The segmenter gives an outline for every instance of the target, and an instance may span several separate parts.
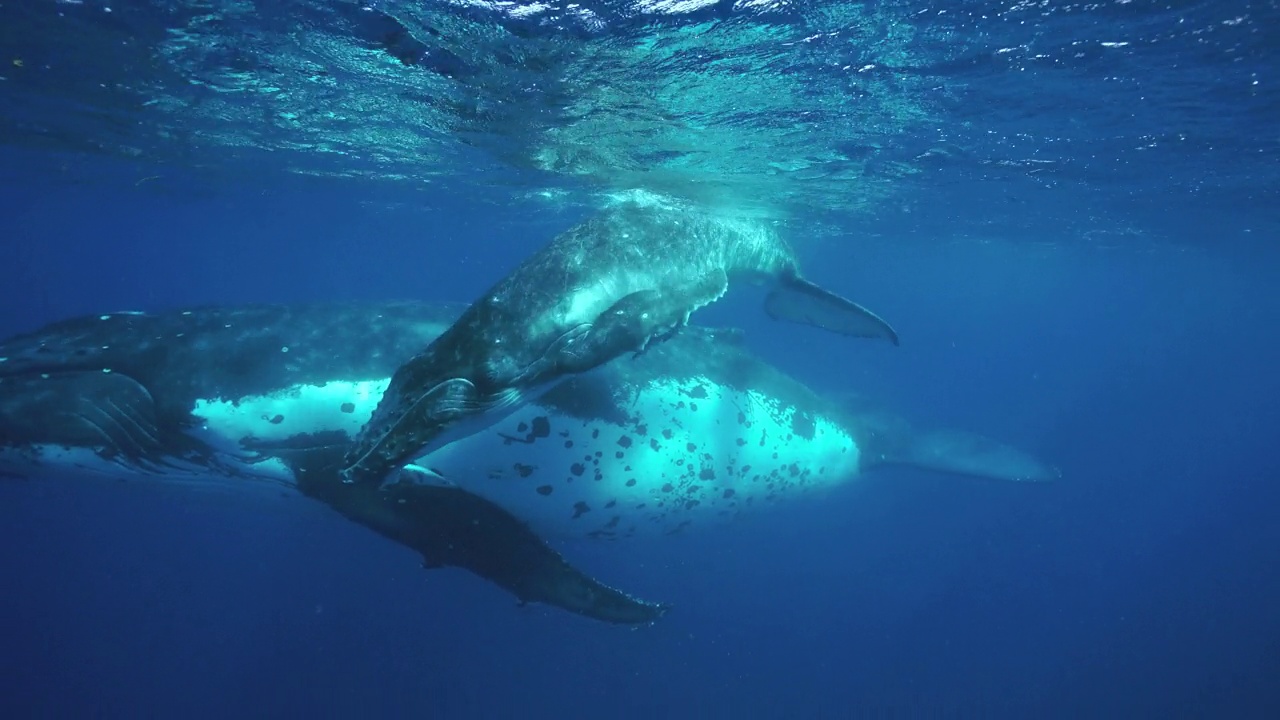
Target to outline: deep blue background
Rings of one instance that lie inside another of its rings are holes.
[[[799,502],[735,525],[646,544],[561,546],[565,553],[609,582],[677,606],[667,619],[641,631],[605,626],[542,607],[516,608],[506,594],[458,570],[422,571],[415,556],[305,500],[89,482],[0,484],[0,712],[6,716],[203,717],[310,715],[601,717],[694,716],[798,717],[880,712],[1017,717],[1144,712],[1146,716],[1263,717],[1280,711],[1280,563],[1280,461],[1274,452],[1280,426],[1280,309],[1273,227],[1236,213],[1229,223],[1190,207],[1158,242],[1133,241],[1113,247],[1009,237],[944,243],[927,220],[861,220],[840,243],[802,244],[810,276],[890,317],[904,339],[900,349],[851,342],[765,321],[748,293],[705,312],[702,322],[744,324],[756,350],[824,392],[862,394],[927,425],[959,427],[1011,440],[1062,467],[1063,479],[1044,486],[981,482],[897,470],[866,477],[821,503]],[[49,172],[6,184],[1,206],[0,332],[5,335],[73,314],[200,303],[406,297],[469,299],[574,218],[531,205],[474,208],[457,199],[379,210],[400,197],[353,197],[347,188],[302,180],[246,190],[171,176],[164,186],[134,186],[132,169],[105,163],[93,168],[94,182],[74,185]]]

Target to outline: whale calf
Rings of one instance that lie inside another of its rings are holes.
[[[572,568],[542,540],[550,536],[618,540],[713,525],[793,496],[819,494],[883,465],[904,464],[968,476],[1035,481],[1056,478],[1056,471],[1013,447],[960,431],[920,432],[891,414],[830,402],[749,352],[737,331],[692,327],[634,359],[623,357],[557,385],[490,427],[419,457],[385,485],[343,483],[337,474],[352,440],[374,412],[397,366],[455,321],[459,306],[388,302],[376,305],[262,306],[207,308],[156,314],[110,314],[70,320],[0,343],[0,474],[18,476],[93,474],[295,490],[326,503],[347,517],[422,553],[427,564],[465,567],[529,601],[544,602],[611,622],[648,623],[665,608],[635,599]]]
[[[651,203],[628,202],[596,215],[553,239],[477,300],[442,335],[397,369],[377,408],[346,457],[343,477],[350,482],[377,482],[416,455],[427,453],[494,423],[563,378],[591,370],[627,352],[641,352],[686,326],[692,312],[723,297],[733,280],[768,280],[773,286],[765,307],[773,317],[815,326],[847,335],[898,341],[897,333],[878,316],[803,279],[793,250],[764,223],[715,216]]]

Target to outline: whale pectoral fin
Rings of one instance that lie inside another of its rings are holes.
[[[1018,481],[1045,481],[1057,479],[1062,475],[1057,468],[1047,466],[1031,455],[1016,448],[981,435],[962,431],[942,430],[918,434],[892,455],[884,458],[877,464],[892,464],[905,465],[931,471],[987,479]]]
[[[895,345],[899,344],[898,335],[888,323],[867,309],[799,277],[784,277],[766,299],[765,308],[769,315],[774,318],[814,326],[848,336],[885,339]]]
[[[0,436],[21,442],[62,444],[92,447],[102,456],[144,470],[158,468],[164,465],[166,439],[162,435],[154,401],[148,390],[136,380],[124,374],[100,370],[88,371],[70,371],[13,375],[5,378],[0,386]]]
[[[562,352],[561,369],[571,372],[584,372],[629,351],[642,352],[653,342],[667,339],[687,324],[693,311],[719,298],[728,287],[728,276],[721,271],[711,273],[692,282],[637,291],[623,297],[596,318],[587,334],[576,341],[573,347]]]
[[[428,563],[462,568],[498,585],[514,595],[521,605],[534,602],[548,604],[588,617],[616,624],[646,624],[658,619],[667,611],[665,606],[643,601],[599,581],[570,564],[521,521],[487,500],[458,488],[397,484],[382,491],[399,517],[402,531],[396,539],[420,551]]]
[[[340,444],[289,453],[285,458],[294,472],[301,492],[330,506],[347,518],[421,554],[426,568],[449,566],[464,569],[509,591],[521,602],[541,602],[602,621],[621,624],[646,624],[661,618],[668,607],[643,601],[604,584],[574,567],[517,518],[491,502],[459,488],[420,483],[403,478],[384,486],[344,483],[339,474],[344,447]],[[409,465],[406,472],[417,473],[419,466]]]

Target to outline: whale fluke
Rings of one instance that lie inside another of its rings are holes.
[[[781,277],[766,299],[765,310],[773,318],[808,325],[851,337],[886,339],[896,346],[900,343],[897,333],[886,321],[865,308],[799,277]]]

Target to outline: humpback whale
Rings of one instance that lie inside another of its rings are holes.
[[[490,427],[414,460],[424,468],[417,481],[452,484],[491,501],[525,521],[543,537],[614,539],[651,535],[666,535],[723,522],[795,497],[816,498],[871,471],[894,466],[906,466],[963,477],[1034,482],[1055,479],[1059,472],[1019,449],[977,434],[958,430],[920,430],[898,415],[858,403],[829,401],[748,351],[738,331],[692,327],[635,360],[620,358],[594,372],[569,378]]]
[[[203,485],[212,483],[243,490],[294,491],[321,501],[344,516],[422,554],[424,567],[454,566],[470,571],[513,593],[522,602],[542,602],[603,621],[638,625],[659,619],[667,608],[626,595],[574,568],[521,522],[491,503],[461,489],[411,483],[389,483],[382,487],[347,485],[337,475],[356,411],[369,413],[386,376],[417,348],[443,331],[456,318],[459,307],[386,302],[376,306],[257,306],[196,309],[157,314],[115,313],[67,320],[0,343],[0,478],[77,477],[89,475]],[[252,428],[278,429],[286,418],[278,412],[241,421],[246,434],[232,436],[201,418],[202,408],[227,398],[278,397],[291,425],[304,421],[307,430],[270,444],[257,441],[269,433]]]
[[[284,485],[320,499],[347,516],[422,552],[430,565],[455,564],[477,572],[520,595],[595,616],[645,616],[654,606],[630,600],[573,571],[540,540],[546,536],[616,540],[718,523],[793,496],[820,494],[877,468],[900,464],[971,477],[1037,481],[1055,478],[1057,472],[1024,452],[978,435],[954,430],[920,431],[892,413],[828,400],[749,352],[737,331],[693,327],[636,358],[621,358],[559,384],[491,427],[419,457],[386,486],[341,483],[336,474],[344,451],[380,402],[395,367],[454,320],[458,307],[410,303],[388,305],[210,308],[153,315],[103,315],[60,323],[0,345],[0,473],[18,475],[65,466],[88,472],[147,474],[190,479],[212,475]],[[454,551],[501,546],[490,556],[436,559],[445,545]],[[497,572],[490,568],[502,555],[543,558]],[[456,518],[507,517],[475,527]],[[482,541],[485,526],[507,546]],[[604,608],[580,600],[589,595],[608,602]]]
[[[628,202],[607,210],[556,237],[478,299],[444,333],[396,370],[379,404],[346,456],[342,475],[348,482],[378,482],[415,455],[425,454],[489,426],[565,377],[590,371],[627,352],[641,352],[688,324],[692,312],[723,297],[733,279],[771,280],[773,287],[764,305],[771,316],[857,337],[881,338],[897,344],[897,333],[877,315],[802,278],[794,251],[770,228],[760,223],[698,213],[651,203]]]

